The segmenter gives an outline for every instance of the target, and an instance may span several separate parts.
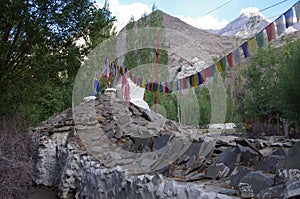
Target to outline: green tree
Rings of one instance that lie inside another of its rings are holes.
[[[208,89],[206,88],[208,87],[197,87],[195,90],[197,98],[199,105],[199,112],[200,116],[199,125],[202,126],[206,125],[210,123],[211,115],[211,109],[210,94]]]
[[[278,113],[278,108],[277,101],[279,100],[278,95],[277,88],[279,68],[283,63],[285,59],[284,58],[283,53],[277,53],[281,50],[270,45],[265,48],[259,49],[257,55],[253,59],[251,63],[247,68],[244,75],[246,80],[245,88],[244,93],[245,93],[244,102],[244,112],[245,116],[251,120],[258,122],[265,122],[270,123]]]
[[[285,47],[285,51],[288,52],[285,57],[286,57],[286,62],[285,60],[279,72],[278,91],[280,100],[276,100],[279,104],[280,109],[284,117],[288,118],[291,121],[296,121],[300,123],[300,79],[300,56],[299,58],[300,50],[300,39],[296,40],[298,41],[287,43],[289,44]]]
[[[71,100],[72,84],[78,70],[85,55],[95,46],[111,35],[111,30],[114,19],[108,9],[108,3],[101,9],[96,8],[93,3],[88,0],[82,0],[78,1],[66,0],[61,1],[55,0],[29,0],[25,1],[19,0],[13,1],[5,0],[0,2],[0,16],[1,20],[0,27],[0,95],[1,104],[0,109],[0,116],[11,116],[17,113],[36,123],[50,116],[54,113],[71,106]],[[80,38],[84,41],[84,45],[79,46],[77,42]]]

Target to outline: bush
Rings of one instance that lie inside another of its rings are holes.
[[[24,132],[24,125],[20,119],[16,119],[9,121],[1,117],[0,122],[0,137],[1,135],[0,144],[0,198],[26,198],[26,197],[31,189],[32,183],[31,175],[32,173],[32,164],[30,159],[32,150],[32,146],[31,137],[29,134]]]

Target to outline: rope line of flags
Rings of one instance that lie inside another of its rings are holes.
[[[243,43],[237,48],[210,66],[195,74],[176,80],[165,82],[158,82],[142,78],[133,74],[124,66],[117,66],[113,63],[109,63],[107,57],[104,62],[106,83],[108,84],[111,76],[122,76],[122,90],[124,98],[128,100],[128,92],[130,92],[129,84],[125,77],[129,78],[138,86],[152,92],[156,92],[171,93],[176,90],[180,90],[198,86],[215,76],[216,72],[222,73],[227,71],[231,68],[240,63],[245,59],[254,55],[258,49],[266,45],[273,40],[285,33],[286,29],[294,25],[295,21],[300,22],[300,0],[282,15],[269,24],[254,36]],[[94,84],[93,95],[96,95],[100,93],[99,75],[97,75]]]

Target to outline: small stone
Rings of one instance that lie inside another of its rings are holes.
[[[114,135],[115,138],[117,139],[121,139],[124,135],[123,131],[119,129],[117,130],[116,131]]]
[[[239,191],[240,195],[240,197],[245,198],[250,198],[254,197],[254,195],[253,191],[251,187],[252,186],[246,183],[239,183],[238,186]]]

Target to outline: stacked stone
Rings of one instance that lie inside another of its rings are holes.
[[[199,198],[203,197],[212,198],[249,198],[253,197],[264,198],[288,198],[300,196],[299,172],[300,164],[298,156],[300,149],[300,140],[287,140],[280,137],[273,137],[261,139],[247,139],[241,136],[216,133],[203,133],[198,129],[180,125],[159,115],[131,104],[127,108],[123,101],[117,97],[115,92],[111,90],[106,92],[98,98],[81,104],[73,109],[69,109],[54,117],[42,123],[40,127],[33,129],[35,145],[34,157],[35,163],[35,184],[57,187],[61,198],[68,198],[70,194],[77,198]]]

